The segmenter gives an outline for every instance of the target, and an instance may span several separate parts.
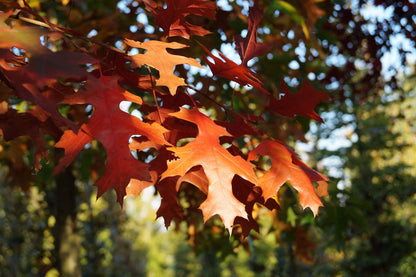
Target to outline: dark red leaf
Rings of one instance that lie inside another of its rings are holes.
[[[281,85],[281,93],[285,94],[279,99],[279,100],[273,97],[271,97],[269,106],[271,110],[288,117],[293,118],[297,115],[308,117],[323,123],[322,119],[314,110],[316,106],[320,101],[325,102],[329,99],[327,93],[323,91],[319,91],[315,89],[307,82],[304,83],[298,93],[294,94],[289,91],[286,84],[282,80]]]
[[[186,16],[193,15],[202,16],[211,19],[215,19],[215,15],[216,3],[211,1],[197,0],[166,0],[166,8],[159,7],[153,0],[144,0],[147,9],[156,17],[155,24],[163,29],[166,36],[170,37],[175,36],[180,36],[185,38],[189,38],[192,35],[204,36],[211,33],[202,27],[191,24],[190,22],[186,20]]]
[[[272,49],[273,45],[270,43],[257,43],[257,30],[263,16],[263,12],[258,6],[258,1],[254,1],[254,6],[249,9],[249,17],[248,30],[247,34],[244,38],[239,35],[234,38],[236,43],[235,47],[242,61],[242,65],[247,66],[247,64],[252,58],[264,55],[266,53]]]
[[[219,76],[243,85],[250,85],[267,94],[271,94],[267,90],[263,88],[260,80],[255,73],[243,65],[239,65],[233,62],[220,52],[219,53],[221,59],[215,56],[204,46],[201,43],[200,45],[209,57],[215,61],[211,62],[206,56],[204,59],[212,71],[213,75]]]

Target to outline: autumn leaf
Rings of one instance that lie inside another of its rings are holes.
[[[233,156],[219,144],[219,136],[231,136],[226,130],[216,124],[208,117],[201,113],[196,109],[190,110],[182,108],[179,111],[170,115],[197,124],[198,128],[198,134],[196,138],[183,147],[168,147],[168,150],[173,151],[177,159],[169,161],[167,170],[161,176],[162,179],[172,176],[183,176],[191,169],[195,166],[201,165],[208,180],[208,188],[196,182],[192,183],[202,191],[207,191],[207,199],[201,204],[200,209],[202,210],[205,221],[217,214],[219,215],[230,234],[234,220],[237,216],[247,218],[247,214],[244,204],[236,199],[232,191],[232,181],[235,175],[239,176],[256,185],[257,180],[253,170],[253,166],[239,156]]]
[[[7,50],[15,47],[29,53],[29,61],[27,66],[22,67],[18,67],[20,71],[25,71],[26,77],[32,77],[29,81],[36,80],[38,84],[43,85],[46,80],[55,79],[59,77],[72,78],[78,78],[87,76],[87,72],[79,66],[82,64],[96,63],[95,59],[84,53],[65,51],[53,52],[40,43],[42,34],[46,36],[51,33],[34,27],[19,26],[11,27],[3,22],[11,15],[7,13],[5,14],[0,14],[0,48]],[[0,62],[0,66],[10,70],[9,63]],[[47,37],[42,39],[47,41]]]
[[[205,36],[211,32],[208,31],[201,26],[197,26],[189,22],[186,17],[190,15],[202,16],[211,19],[215,19],[215,15],[216,3],[211,1],[197,0],[166,0],[166,8],[158,7],[157,3],[151,0],[144,0],[145,5],[147,10],[151,12],[156,17],[155,24],[163,29],[166,36],[170,37],[175,36],[180,36],[189,39],[191,35]]]
[[[303,208],[310,207],[315,216],[318,212],[318,208],[322,206],[322,202],[317,195],[312,181],[319,181],[323,182],[327,181],[327,178],[314,171],[299,161],[294,152],[278,141],[264,140],[253,150],[249,153],[248,160],[251,161],[256,159],[258,155],[269,156],[273,166],[260,178],[259,182],[263,192],[263,196],[265,200],[275,196],[280,188],[285,182],[289,181],[292,187],[297,190],[299,197],[299,201]]]
[[[130,46],[147,50],[147,52],[143,54],[136,54],[131,57],[133,69],[146,65],[153,67],[159,71],[159,77],[156,81],[156,86],[164,86],[168,87],[170,94],[175,96],[178,86],[186,86],[184,79],[179,77],[174,74],[174,69],[176,65],[185,64],[202,68],[198,61],[194,59],[178,55],[170,54],[166,49],[181,49],[189,46],[175,42],[147,41],[143,43],[127,39],[126,38],[125,43]]]
[[[269,106],[271,110],[288,117],[293,118],[297,115],[300,115],[308,117],[323,123],[322,119],[314,110],[315,106],[320,102],[325,102],[329,99],[327,93],[323,91],[319,91],[315,89],[307,82],[304,83],[301,88],[300,91],[295,94],[291,93],[288,89],[286,84],[282,79],[281,84],[281,91],[284,95],[278,100],[273,97],[270,98],[270,102]]]
[[[235,138],[239,138],[245,135],[260,135],[263,133],[254,127],[259,121],[265,120],[261,117],[250,114],[238,114],[231,111],[230,115],[234,117],[234,121],[216,121],[217,124],[226,128],[227,131]]]
[[[198,187],[206,190],[202,191],[206,194],[208,191],[208,181],[206,176],[201,166],[197,166],[190,169],[185,175],[181,177],[177,176],[165,178],[156,184],[157,190],[162,198],[160,206],[157,212],[157,217],[163,217],[166,228],[168,228],[174,219],[183,219],[182,209],[177,198],[177,194],[179,190],[181,183],[185,182],[193,184]]]
[[[309,167],[304,163],[296,156],[295,152],[293,152],[292,159],[293,163],[300,167],[312,182],[315,182],[316,186],[314,186],[314,190],[317,196],[322,197],[328,196],[328,178],[318,172],[314,170]]]
[[[80,64],[93,63],[97,61],[84,53],[70,52],[63,51],[55,53],[45,47],[41,43],[40,36],[47,33],[36,28],[19,26],[11,27],[2,22],[10,15],[6,14],[0,14],[0,72],[2,79],[13,89],[16,96],[39,106],[49,114],[53,120],[70,128],[76,131],[77,127],[72,122],[65,118],[59,113],[57,103],[47,97],[43,94],[45,86],[51,82],[56,82],[56,78],[61,77],[68,78],[85,79],[89,73],[86,70],[81,68]],[[9,49],[14,47],[24,51],[27,56],[18,56]]]
[[[55,169],[55,174],[65,167],[69,165],[84,147],[88,143],[95,139],[102,143],[107,153],[107,158],[105,172],[95,184],[98,188],[98,197],[111,188],[115,189],[117,193],[117,200],[121,205],[126,192],[126,187],[130,181],[135,182],[148,181],[148,186],[152,184],[148,166],[144,163],[134,158],[130,151],[129,144],[129,140],[132,136],[137,135],[145,137],[156,145],[162,145],[166,143],[162,134],[168,130],[156,123],[149,124],[143,122],[138,118],[120,110],[119,105],[121,101],[130,101],[134,103],[141,104],[142,102],[141,98],[121,89],[117,82],[117,78],[113,77],[105,77],[103,76],[99,79],[90,79],[86,86],[86,91],[81,90],[79,94],[66,98],[62,103],[73,104],[81,104],[88,103],[94,105],[94,112],[88,124],[83,124],[77,134],[70,130],[66,130],[56,147],[65,149],[65,155]]]
[[[45,52],[45,48],[41,45],[40,36],[47,32],[35,27],[19,26],[11,27],[4,23],[10,16],[12,14],[12,10],[6,13],[0,13],[0,48],[9,49],[15,47],[28,51],[31,53],[40,53]]]
[[[215,62],[211,62],[206,56],[204,59],[210,68],[213,74],[214,75],[222,77],[240,84],[244,86],[246,85],[250,85],[267,94],[271,94],[267,90],[262,87],[262,83],[255,73],[243,65],[239,65],[234,62],[226,57],[225,55],[220,52],[218,52],[221,58],[221,59],[213,55],[206,47],[201,44],[199,44],[206,53],[210,59],[211,59]]]
[[[240,57],[242,61],[242,65],[247,66],[247,64],[252,58],[256,57],[261,56],[270,51],[273,45],[269,43],[257,43],[257,30],[264,14],[258,5],[258,1],[254,1],[254,6],[249,8],[249,20],[247,34],[244,38],[239,35],[235,37],[235,48]]]
[[[48,80],[59,78],[74,79],[86,79],[88,72],[79,65],[86,64],[96,63],[96,60],[84,53],[72,52],[67,51],[53,52],[48,52],[32,56],[28,65],[24,69],[26,74],[30,76],[35,80],[37,80],[37,85],[41,86],[47,83]]]
[[[183,219],[182,209],[178,202],[177,197],[177,182],[178,176],[175,177],[167,178],[163,180],[156,185],[157,190],[162,199],[161,198],[161,203],[156,213],[157,217],[163,217],[165,226],[167,228],[169,227],[173,219],[177,218],[178,219]]]
[[[237,175],[233,179],[233,192],[237,199],[241,202],[245,204],[245,208],[248,216],[247,218],[237,217],[235,220],[235,225],[240,225],[242,234],[247,237],[252,229],[259,232],[259,225],[253,217],[253,210],[256,203],[264,204],[264,202],[261,196],[262,196],[261,188],[242,178]]]
[[[177,179],[176,189],[178,190],[182,182],[187,182],[193,184],[201,190],[204,194],[208,194],[209,189],[209,182],[204,171],[202,166],[196,166],[187,171],[185,175]]]

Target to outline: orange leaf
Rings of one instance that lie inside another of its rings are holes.
[[[201,165],[205,173],[208,180],[208,188],[207,199],[201,204],[200,209],[202,210],[205,222],[217,213],[230,233],[230,235],[234,219],[238,216],[248,219],[245,209],[245,205],[234,197],[232,190],[232,181],[235,175],[239,176],[256,185],[257,180],[253,170],[253,166],[239,156],[233,156],[219,144],[219,136],[231,136],[228,132],[196,109],[190,110],[182,108],[179,111],[170,115],[197,124],[198,128],[198,135],[193,141],[182,147],[169,147],[168,150],[173,151],[177,158],[168,162],[168,168],[162,175],[162,179],[172,176],[184,176],[189,170],[195,166]],[[202,192],[207,190],[199,181],[193,184],[199,187]]]
[[[259,144],[256,148],[249,153],[248,160],[250,161],[256,159],[257,155],[269,156],[272,163],[271,169],[260,178],[259,182],[263,192],[263,196],[265,200],[276,195],[281,186],[287,181],[298,191],[300,203],[303,208],[310,207],[315,216],[318,212],[318,208],[323,205],[315,191],[312,181],[327,181],[328,179],[322,175],[307,167],[298,159],[293,151],[278,141],[265,140]]]
[[[167,49],[181,49],[189,46],[175,42],[166,43],[168,42],[154,41],[139,42],[127,39],[126,38],[125,43],[130,46],[140,48],[147,50],[146,54],[138,54],[131,57],[133,69],[144,65],[148,65],[158,70],[160,77],[156,81],[157,86],[167,86],[171,95],[175,95],[176,91],[179,86],[186,86],[184,79],[177,76],[173,72],[176,65],[183,64],[187,64],[202,68],[202,67],[197,60],[187,57],[171,54],[167,52]]]

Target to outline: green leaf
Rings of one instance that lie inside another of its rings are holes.
[[[304,19],[302,15],[298,12],[294,6],[289,3],[285,1],[278,1],[275,3],[275,7],[279,10],[286,13],[287,14],[298,24],[301,25],[303,25],[305,20]]]

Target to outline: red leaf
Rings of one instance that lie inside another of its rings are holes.
[[[156,186],[159,193],[162,198],[160,207],[157,212],[157,217],[163,217],[166,228],[169,227],[171,222],[174,218],[181,219],[183,218],[182,212],[182,208],[179,204],[176,196],[182,182],[187,182],[193,184],[199,188],[204,189],[203,192],[206,194],[208,191],[208,180],[201,166],[191,168],[183,177],[178,178],[178,176],[166,178],[159,182]]]
[[[287,181],[298,191],[300,203],[303,208],[310,207],[315,216],[317,214],[319,206],[322,206],[322,203],[315,192],[315,191],[312,181],[319,181],[323,182],[328,180],[327,178],[307,167],[298,159],[293,151],[277,141],[265,140],[249,153],[248,160],[250,161],[256,159],[257,155],[269,156],[272,163],[271,169],[260,178],[260,186],[263,191],[263,196],[265,200],[276,195],[281,186]]]
[[[261,117],[250,114],[238,114],[232,111],[229,113],[236,119],[232,122],[228,121],[216,121],[217,124],[226,128],[229,133],[235,138],[239,138],[245,135],[260,135],[263,133],[259,130],[257,130],[252,126],[257,124],[258,121],[262,121],[265,120]]]
[[[246,208],[245,208],[249,218],[245,218],[237,217],[234,223],[241,226],[241,230],[244,236],[248,236],[251,230],[259,231],[259,225],[252,216],[253,210],[255,203],[262,203],[261,195],[261,191],[260,187],[256,186],[244,179],[238,176],[233,177],[233,192],[237,199],[245,204]]]
[[[158,110],[148,115],[146,119],[155,121],[160,124],[163,122],[163,126],[170,130],[164,134],[167,141],[173,145],[176,145],[179,140],[183,138],[195,137],[198,132],[197,127],[193,123],[176,118],[169,115],[170,114],[176,112],[176,110],[167,109],[163,108],[159,108]]]
[[[205,56],[204,59],[212,71],[213,75],[219,76],[243,85],[250,85],[267,94],[271,94],[267,90],[263,88],[260,80],[255,73],[243,65],[239,65],[233,62],[220,52],[218,52],[222,59],[219,58],[213,55],[206,47],[201,44],[199,44],[207,54],[211,58],[214,60],[214,63],[210,61]]]
[[[0,14],[0,72],[8,85],[15,90],[15,94],[20,98],[38,105],[50,115],[54,121],[67,126],[74,130],[78,129],[74,124],[59,113],[57,103],[43,95],[44,87],[52,82],[58,77],[82,79],[86,79],[88,72],[81,68],[79,64],[94,63],[97,61],[84,53],[68,52],[53,52],[47,48],[41,45],[40,36],[44,34],[50,34],[46,31],[41,31],[37,28],[17,26],[12,28],[2,22],[9,16],[6,14]],[[16,55],[9,50],[14,47],[16,47],[23,50],[29,54],[28,62],[25,61],[25,57]]]
[[[24,68],[26,74],[31,76],[36,82],[38,86],[44,85],[48,80],[55,79],[59,77],[78,79],[81,79],[87,77],[87,71],[80,66],[81,64],[96,63],[96,60],[84,53],[64,51],[56,52],[52,52],[48,50],[41,54],[37,54],[32,56],[27,67]]]
[[[159,7],[153,0],[144,0],[147,9],[156,17],[155,24],[163,29],[166,36],[170,37],[175,36],[180,36],[185,38],[189,38],[192,35],[204,36],[210,33],[210,32],[199,26],[194,25],[185,20],[185,16],[192,15],[202,16],[211,19],[215,19],[215,15],[216,3],[211,1],[195,0],[166,0],[166,8]]]
[[[171,222],[174,218],[182,219],[183,217],[182,213],[182,209],[177,200],[177,177],[175,178],[167,178],[163,180],[156,185],[158,191],[161,197],[162,197],[160,206],[156,213],[158,217],[163,217],[166,229],[170,226]]]
[[[279,100],[271,96],[269,107],[270,105],[270,109],[280,114],[293,118],[297,115],[300,115],[308,117],[323,123],[322,119],[314,110],[315,106],[321,101],[325,102],[329,99],[327,93],[323,91],[319,91],[315,89],[307,82],[304,83],[298,93],[294,94],[289,91],[286,84],[281,80],[281,91],[285,95]]]
[[[203,191],[208,191],[206,200],[201,204],[200,209],[202,210],[205,221],[217,214],[219,215],[230,234],[234,220],[237,216],[247,218],[244,204],[237,200],[232,191],[232,181],[235,175],[239,176],[256,185],[257,180],[253,170],[253,166],[239,156],[233,156],[219,144],[219,136],[231,136],[226,130],[216,124],[208,117],[199,112],[197,109],[189,110],[182,108],[179,112],[170,115],[197,124],[199,133],[193,141],[182,147],[169,147],[168,150],[173,151],[178,158],[168,162],[168,168],[162,175],[162,179],[172,176],[184,176],[189,170],[195,166],[201,165],[205,173],[208,180],[208,189],[200,183],[193,183]]]
[[[55,147],[65,148],[65,155],[56,168],[54,174],[71,163],[86,144],[95,139],[101,142],[106,150],[107,158],[105,173],[100,178],[95,185],[98,187],[98,197],[111,188],[116,189],[118,202],[121,204],[126,193],[126,187],[130,181],[135,182],[137,187],[137,182],[148,182],[146,183],[140,183],[143,188],[152,184],[148,166],[144,163],[133,158],[130,151],[129,144],[129,139],[134,135],[140,135],[145,137],[156,145],[166,144],[162,134],[168,130],[156,123],[149,124],[143,122],[138,118],[131,115],[120,110],[119,105],[121,101],[130,101],[139,104],[143,103],[141,98],[125,91],[118,86],[116,78],[108,77],[102,77],[96,80],[90,79],[86,86],[85,93],[81,90],[79,94],[72,97],[68,97],[62,102],[70,104],[81,104],[88,103],[94,105],[94,112],[88,124],[83,124],[77,134],[70,130],[66,131]]]
[[[273,45],[265,43],[257,44],[257,30],[263,16],[263,12],[258,6],[257,0],[255,1],[254,6],[249,8],[249,16],[248,31],[246,37],[242,38],[239,34],[235,39],[236,44],[235,47],[242,61],[242,65],[247,66],[248,61],[257,56],[261,56],[270,51]]]

